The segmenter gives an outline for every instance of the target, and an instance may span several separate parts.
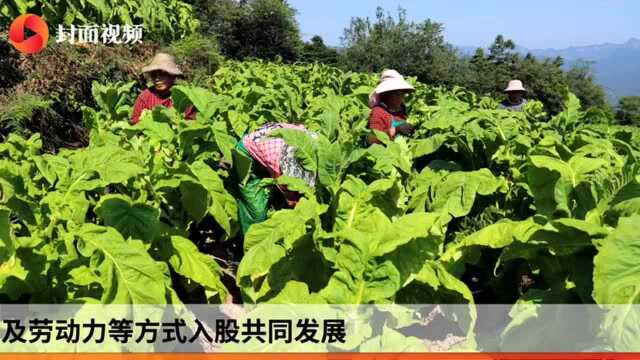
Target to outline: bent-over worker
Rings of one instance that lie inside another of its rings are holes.
[[[295,148],[287,144],[282,138],[270,137],[275,130],[284,129],[291,129],[305,132],[314,138],[316,135],[301,125],[282,123],[267,123],[256,130],[242,137],[234,150],[234,167],[239,186],[238,212],[242,233],[246,233],[251,225],[267,220],[267,215],[272,196],[270,189],[262,185],[262,179],[267,178],[276,179],[280,176],[284,176],[301,179],[310,187],[315,187],[317,173],[306,171],[295,156]],[[295,207],[300,198],[300,193],[289,191],[285,186],[277,185],[278,189],[283,196],[287,206],[291,208]]]

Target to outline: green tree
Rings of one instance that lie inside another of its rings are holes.
[[[624,97],[619,100],[618,108],[617,112],[616,117],[621,124],[629,125],[629,124],[633,125],[640,126],[640,96],[631,96],[627,97]]]
[[[310,42],[304,44],[301,52],[300,59],[303,62],[309,62],[307,63],[316,62],[327,64],[334,65],[338,63],[339,53],[334,49],[330,48],[325,45],[323,39],[317,35],[312,38]]]
[[[474,55],[468,59],[468,70],[470,74],[460,77],[467,80],[460,84],[481,95],[486,95],[501,98],[505,98],[503,91],[509,80],[514,79],[521,79],[529,91],[526,97],[542,101],[545,105],[547,111],[554,113],[561,111],[563,102],[567,94],[567,83],[562,68],[563,62],[562,58],[539,60],[530,54],[522,56],[515,51],[516,45],[513,40],[504,38],[502,35],[498,35],[486,53],[483,49],[477,49]]]
[[[207,35],[217,37],[220,45],[220,51],[224,56],[235,59],[254,58],[273,60],[280,58],[287,62],[292,62],[298,59],[302,44],[298,25],[295,19],[296,11],[284,0],[186,0],[194,6],[194,10],[202,23],[203,32]]]
[[[451,46],[445,43],[443,35],[444,28],[442,24],[426,20],[420,23],[407,21],[406,10],[399,8],[397,20],[390,15],[385,15],[384,10],[378,6],[374,23],[368,18],[353,18],[349,27],[344,31],[343,42],[346,49],[343,64],[347,69],[355,71],[379,72],[386,68],[393,68],[404,74],[417,76],[419,80],[432,84],[453,85],[455,72],[451,70],[458,60]]]
[[[565,75],[570,91],[574,93],[580,99],[581,103],[584,108],[596,107],[606,109],[609,107],[604,89],[596,82],[594,73],[591,67],[592,62],[580,61],[573,65],[571,69],[567,71]]]
[[[539,60],[529,54],[517,62],[513,77],[522,80],[528,90],[527,98],[538,100],[544,103],[546,110],[552,114],[559,113],[563,108],[564,101],[568,94],[568,88],[562,68],[563,62],[561,58]],[[501,83],[501,91],[506,86],[506,82]]]
[[[234,0],[183,0],[193,6],[195,14],[201,23],[201,31],[204,35],[217,37],[222,44],[224,41],[233,40],[229,38],[233,30],[232,26],[238,19],[242,17],[242,7],[238,1]]]

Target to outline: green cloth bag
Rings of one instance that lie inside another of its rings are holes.
[[[270,196],[270,192],[268,188],[262,185],[262,179],[255,175],[253,168],[254,162],[247,150],[246,150],[241,140],[232,151],[235,172],[238,182],[240,197],[238,200],[238,215],[242,233],[246,234],[251,225],[265,221],[267,219]]]

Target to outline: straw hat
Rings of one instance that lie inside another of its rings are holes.
[[[160,70],[172,75],[179,76],[183,75],[183,73],[176,64],[173,56],[169,54],[165,53],[157,53],[150,64],[142,68],[142,73],[148,73],[153,71]]]
[[[407,91],[413,91],[416,89],[404,79],[404,77],[395,70],[388,69],[383,71],[381,75],[381,79],[379,85],[375,89],[370,96],[369,101],[369,106],[372,107],[378,104],[379,100],[380,94],[387,92],[400,90]]]
[[[527,92],[527,91],[524,87],[522,82],[519,80],[510,80],[507,87],[504,91],[505,92],[514,92],[516,91]]]

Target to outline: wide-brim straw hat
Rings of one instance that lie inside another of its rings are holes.
[[[403,91],[410,92],[416,89],[404,79],[404,77],[395,70],[384,70],[381,75],[381,79],[379,84],[374,90],[370,96],[369,101],[369,106],[372,107],[379,103],[380,94],[392,91]]]
[[[527,91],[524,87],[522,81],[518,80],[511,80],[508,84],[507,88],[503,91],[506,92],[527,92]]]
[[[150,64],[142,68],[142,73],[148,73],[154,71],[160,70],[172,75],[178,76],[182,76],[183,73],[178,67],[173,56],[169,54],[165,53],[157,53]]]

